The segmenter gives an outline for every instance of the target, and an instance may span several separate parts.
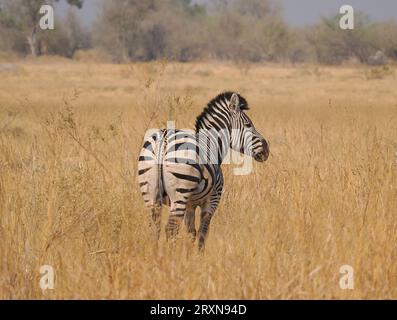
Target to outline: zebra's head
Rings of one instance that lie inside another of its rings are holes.
[[[210,102],[201,114],[197,117],[196,124],[196,132],[202,132],[205,137],[216,137],[218,144],[219,159],[222,161],[229,148],[252,157],[259,162],[263,162],[267,160],[269,156],[269,149],[268,144],[261,134],[255,128],[252,122],[245,112],[248,108],[248,103],[240,94],[232,92],[226,92],[219,95]],[[213,130],[217,133],[211,134]]]
[[[229,100],[228,105],[230,112],[231,135],[230,140],[230,147],[234,150],[252,157],[259,162],[263,162],[267,160],[270,154],[268,143],[264,138],[255,128],[254,124],[245,112],[245,110],[249,110],[247,100],[237,93],[232,93]]]

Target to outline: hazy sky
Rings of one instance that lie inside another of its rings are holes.
[[[277,0],[283,4],[285,21],[286,20],[290,25],[299,26],[316,22],[322,16],[326,16],[339,13],[339,8],[343,5],[347,4],[352,6],[355,10],[364,12],[374,20],[380,20],[397,19],[397,0]]]
[[[283,12],[286,22],[293,26],[300,26],[317,22],[321,16],[327,16],[338,13],[341,6],[345,4],[352,5],[355,10],[359,10],[364,12],[374,20],[378,20],[397,19],[397,0],[275,0],[275,2],[280,3],[284,9]],[[105,0],[85,0],[84,7],[80,12],[81,17],[82,17],[87,25],[90,25],[94,19],[100,3]],[[63,3],[58,5],[57,12],[63,14],[67,9],[67,7],[64,0]],[[198,0],[198,2],[209,2],[212,0]]]

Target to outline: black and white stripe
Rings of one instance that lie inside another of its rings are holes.
[[[195,131],[187,131],[163,129],[151,133],[144,143],[139,159],[138,167],[139,183],[145,203],[152,211],[152,220],[158,237],[160,233],[160,222],[161,208],[163,204],[170,205],[170,214],[166,229],[167,238],[175,236],[183,219],[192,238],[196,239],[195,218],[195,211],[197,207],[201,207],[201,218],[199,230],[199,247],[203,248],[208,231],[211,219],[219,203],[224,186],[221,165],[230,148],[234,150],[248,155],[261,162],[266,161],[269,155],[269,150],[267,142],[256,130],[250,119],[244,112],[249,109],[247,102],[240,94],[229,92],[224,92],[211,101],[197,119]]]

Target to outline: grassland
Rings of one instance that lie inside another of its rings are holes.
[[[57,59],[40,59],[18,62],[0,74],[0,299],[128,298],[133,299],[256,299],[397,298],[397,76],[395,68],[290,66],[260,65],[256,66],[213,63],[180,64],[161,62],[146,64],[116,65],[71,62]],[[212,224],[205,253],[201,256],[182,233],[174,248],[165,242],[164,235],[157,244],[148,231],[148,213],[143,204],[136,182],[136,161],[144,133],[149,128],[164,127],[167,120],[176,120],[178,128],[192,128],[196,116],[210,99],[225,89],[237,90],[248,99],[251,107],[249,113],[257,128],[269,141],[272,155],[266,164],[255,164],[252,175],[238,177],[232,174],[232,166],[225,166],[226,191]],[[41,265],[52,265],[55,270],[55,290],[42,291],[39,286]],[[354,290],[341,290],[339,268],[346,264],[354,267]]]

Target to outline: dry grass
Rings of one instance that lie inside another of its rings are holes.
[[[225,64],[168,64],[164,62],[116,66],[69,62],[52,59],[16,63],[18,72],[1,73],[0,91],[0,299],[104,298],[235,299],[380,298],[397,298],[397,139],[397,81],[393,68],[381,74],[364,68],[345,68],[254,66],[243,68]],[[137,156],[145,130],[150,127],[164,127],[167,119],[176,119],[178,127],[192,127],[195,117],[209,99],[225,89],[239,90],[251,104],[250,114],[257,127],[270,142],[272,156],[266,164],[256,165],[251,176],[233,177],[231,167],[225,167],[226,191],[212,224],[205,254],[201,256],[184,237],[172,249],[163,239],[155,244],[148,231],[148,215],[137,187],[135,172]],[[355,272],[355,289],[344,291],[339,288],[339,267],[345,264],[353,265]],[[41,291],[39,267],[46,264],[54,266],[56,275],[55,290]]]

